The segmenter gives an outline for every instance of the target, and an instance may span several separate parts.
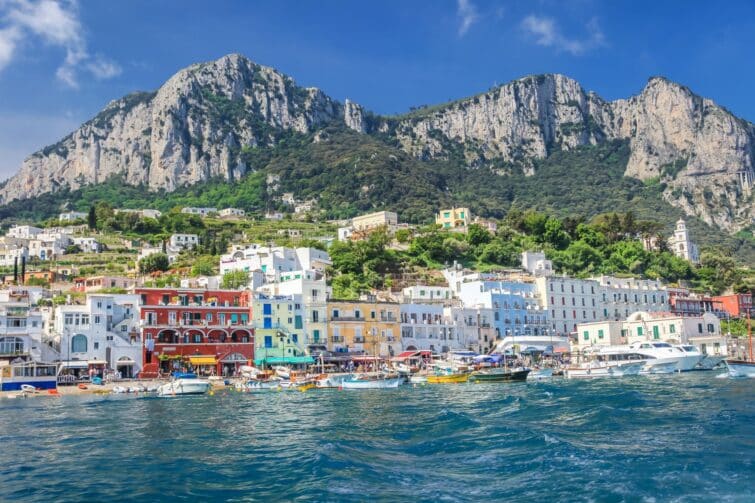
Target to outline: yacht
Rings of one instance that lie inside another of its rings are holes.
[[[666,373],[665,370],[680,372],[689,371],[695,369],[698,363],[703,359],[703,355],[696,349],[688,351],[664,342],[637,342],[630,345],[629,349],[641,355],[648,357],[649,361],[642,373]],[[671,365],[672,361],[676,365]]]
[[[696,354],[700,356],[700,360],[694,370],[710,370],[719,365],[726,357],[723,355],[712,355],[702,352],[698,347],[691,344],[674,345],[674,347],[679,348],[687,354],[690,355]]]
[[[203,379],[191,378],[179,378],[158,387],[157,392],[158,396],[168,397],[173,396],[188,395],[205,394],[210,390],[211,386],[209,381]]]

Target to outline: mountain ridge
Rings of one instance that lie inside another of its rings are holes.
[[[407,112],[398,116],[380,116],[347,99],[342,104],[315,87],[298,87],[291,78],[268,66],[260,65],[237,53],[213,61],[195,64],[178,71],[156,91],[130,94],[109,103],[100,113],[54,145],[39,150],[26,159],[17,174],[0,187],[0,202],[4,203],[66,188],[74,189],[122,174],[126,183],[168,190],[219,177],[234,181],[254,170],[253,161],[256,149],[273,145],[290,134],[316,132],[331,124],[339,124],[358,132],[383,138],[420,160],[453,159],[465,169],[490,170],[490,176],[504,176],[516,168],[534,176],[534,162],[555,152],[617,140],[629,140],[631,152],[624,175],[646,181],[661,180],[665,186],[662,197],[688,214],[732,232],[749,227],[754,215],[751,188],[740,182],[740,173],[752,174],[755,154],[755,126],[687,88],[664,77],[652,76],[639,94],[608,102],[564,74],[528,75],[470,97]]]

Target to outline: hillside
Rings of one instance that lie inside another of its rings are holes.
[[[434,207],[459,194],[466,177],[477,178],[477,187],[508,187],[518,174],[540,180],[539,166],[564,153],[618,141],[626,142],[628,154],[620,172],[628,177],[655,184],[669,204],[731,234],[751,226],[755,208],[749,187],[740,184],[739,172],[752,173],[755,148],[755,127],[712,102],[665,78],[653,77],[638,95],[609,103],[566,76],[551,74],[524,77],[472,97],[417,110],[398,117],[380,117],[347,100],[343,105],[316,88],[298,87],[290,77],[234,53],[212,62],[193,65],[178,72],[155,92],[136,93],[111,102],[101,113],[55,144],[27,157],[17,174],[0,188],[0,201],[6,202],[71,190],[117,178],[142,190],[173,192],[198,183],[219,180],[235,183],[266,165],[270,171],[314,177],[297,197],[319,196],[318,183],[325,189],[330,213],[342,214],[376,204],[369,192],[390,193],[384,188],[407,189],[378,205],[395,204],[419,219],[428,217],[421,201],[437,197]],[[376,149],[387,154],[364,157],[365,149]],[[295,170],[282,164],[287,159],[301,167]],[[407,179],[420,184],[416,189],[405,187]],[[328,193],[331,181],[341,184]],[[311,155],[322,164],[309,165]],[[343,147],[345,137],[355,145]],[[617,188],[607,184],[604,193]],[[596,170],[588,178],[602,176]]]

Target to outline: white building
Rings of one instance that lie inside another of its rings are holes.
[[[219,215],[222,218],[242,218],[245,216],[245,212],[243,209],[233,208],[227,208],[220,210]]]
[[[103,247],[94,237],[74,237],[72,240],[74,245],[77,245],[84,252],[98,253],[102,251]]]
[[[427,350],[435,352],[445,352],[467,348],[467,341],[460,336],[452,319],[446,318],[443,306],[438,304],[401,304],[400,309],[400,322],[402,350]]]
[[[72,244],[71,236],[66,233],[40,233],[34,238],[28,240],[28,248],[30,256],[37,257],[42,261],[49,260],[65,254],[66,248]]]
[[[68,222],[78,220],[87,219],[88,215],[87,213],[72,211],[68,212],[59,214],[58,220],[62,222]]]
[[[450,287],[440,286],[417,285],[408,287],[402,289],[402,303],[449,303],[453,298],[453,292]]]
[[[185,207],[181,209],[181,213],[186,214],[194,215],[198,215],[202,217],[206,217],[213,213],[217,213],[217,208],[207,207]]]
[[[199,239],[198,235],[194,234],[177,234],[172,234],[169,240],[168,247],[175,250],[192,249],[196,247],[199,243]]]
[[[701,316],[683,316],[665,312],[635,312],[624,321],[604,321],[578,324],[576,336],[572,341],[572,349],[582,351],[589,347],[631,344],[636,342],[657,341],[673,344],[691,344],[697,346],[705,354],[725,355],[727,351],[727,342],[721,331],[719,319],[713,313],[706,313]]]
[[[235,247],[231,253],[221,256],[220,265],[220,274],[222,275],[229,271],[240,270],[250,272],[258,270],[265,274],[267,281],[274,282],[281,273],[306,270],[316,270],[322,272],[332,264],[328,253],[314,248],[302,248],[272,247],[255,244],[244,247]]]
[[[16,262],[20,268],[23,259],[26,258],[28,261],[29,257],[28,248],[24,245],[20,245],[8,242],[0,242],[0,266],[9,267],[13,267]]]
[[[37,227],[26,225],[20,226],[14,226],[10,228],[6,234],[9,237],[24,239],[33,239],[38,235],[43,233],[45,231],[42,229]]]
[[[36,300],[29,290],[22,288],[13,288],[0,291],[0,361],[9,362],[19,358],[29,361],[51,362],[57,358],[57,353],[44,338],[45,328],[42,312],[35,306]]]
[[[116,209],[114,213],[133,213],[137,214],[141,218],[148,218],[159,219],[162,214],[159,210],[151,209]]]
[[[521,259],[522,268],[534,276],[538,277],[541,276],[550,276],[554,274],[553,266],[551,261],[546,259],[544,252],[536,252],[526,251],[522,253],[522,261]]]
[[[283,220],[285,215],[283,213],[279,212],[267,212],[263,217],[267,220],[278,221]]]
[[[669,247],[675,255],[694,263],[699,263],[699,255],[697,245],[691,241],[684,219],[680,219],[676,223],[674,234],[669,239]]]
[[[60,337],[61,357],[64,367],[76,369],[93,366],[99,366],[119,372],[122,377],[134,377],[142,367],[142,347],[140,331],[139,295],[123,295],[89,294],[85,305],[57,306],[55,314],[55,331]]]
[[[460,343],[468,350],[480,353],[487,353],[492,349],[496,339],[495,329],[492,324],[494,313],[493,309],[480,306],[472,307],[468,306],[462,307],[450,307],[444,307],[444,314],[445,318],[455,325],[456,335]]]

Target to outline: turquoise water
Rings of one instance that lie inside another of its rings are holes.
[[[529,501],[755,501],[755,380],[716,379],[712,372],[687,375],[584,382],[556,381],[544,383],[441,385],[391,390],[287,392],[263,395],[218,392],[215,396],[160,399],[125,396],[92,396],[0,401],[0,443],[4,459],[0,466],[0,501],[215,500],[258,501],[285,500],[314,501],[471,501],[488,500]]]

